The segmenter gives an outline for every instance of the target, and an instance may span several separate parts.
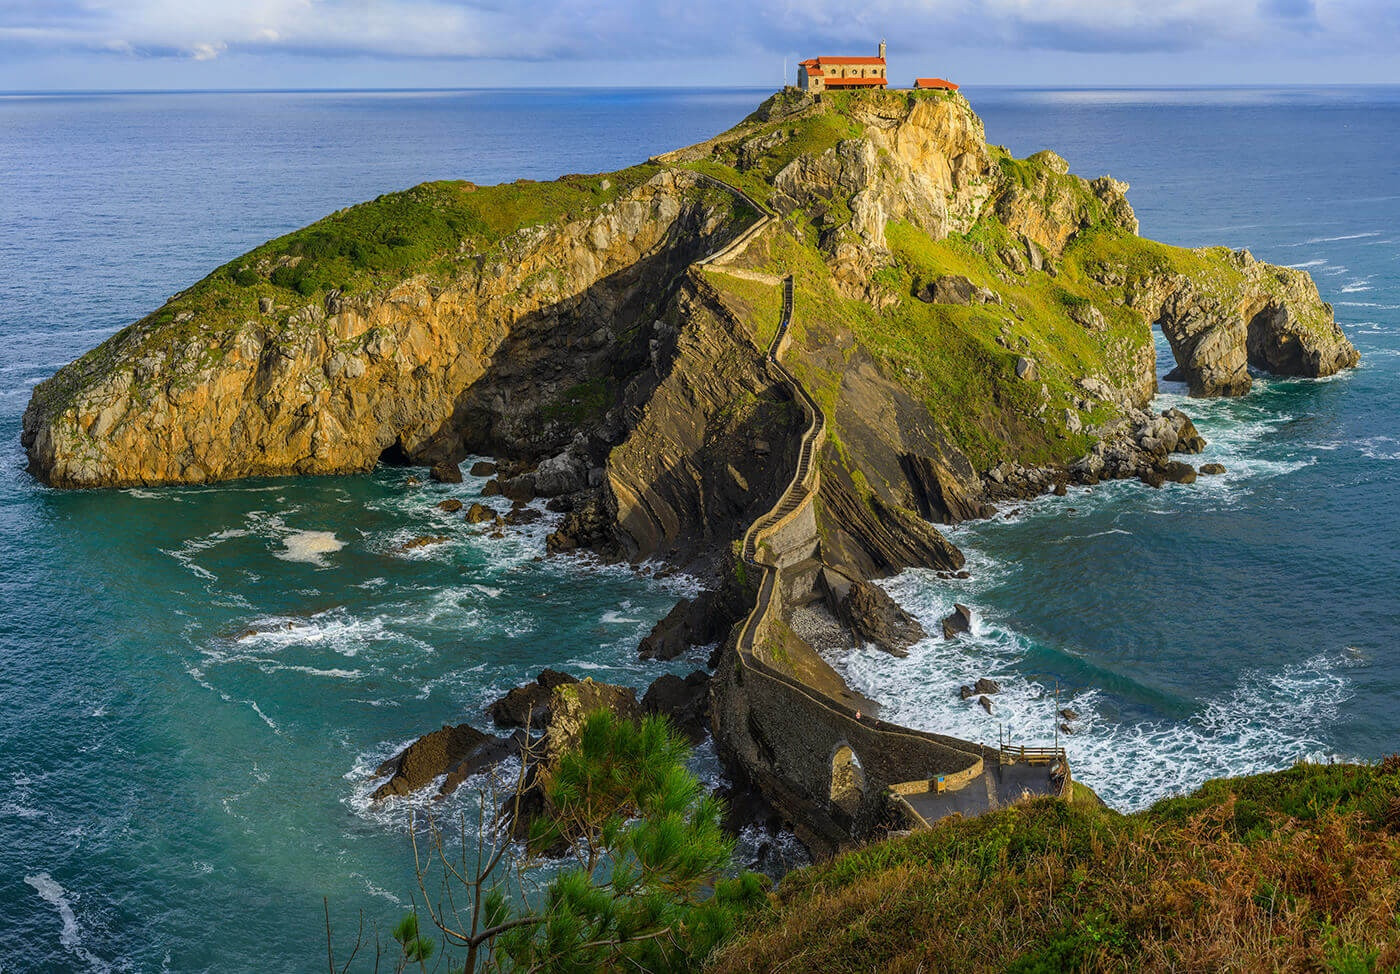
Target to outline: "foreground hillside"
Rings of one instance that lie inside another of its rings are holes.
[[[1087,797],[1072,804],[1045,798],[870,846],[787,876],[743,936],[710,965],[713,971],[1108,971],[1165,970],[1392,971],[1400,964],[1400,757],[1378,765],[1300,765],[1284,772],[1209,782],[1190,796],[1164,800],[1145,812],[1122,816]]]

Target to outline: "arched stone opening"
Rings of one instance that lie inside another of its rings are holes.
[[[858,758],[851,747],[843,743],[833,751],[831,762],[830,800],[835,807],[849,814],[855,814],[864,798],[866,783],[865,775]]]

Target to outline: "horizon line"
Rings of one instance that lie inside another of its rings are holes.
[[[661,91],[676,92],[767,91],[776,92],[783,89],[763,84],[754,83],[716,86],[696,85],[544,85],[478,86],[332,87],[126,88],[72,88],[0,89],[0,97],[29,96],[162,94],[241,94],[400,93],[503,92],[543,92]],[[1019,84],[970,82],[960,85],[962,89],[1102,91],[1285,90],[1328,88],[1400,88],[1400,82],[1253,82],[1179,84],[1079,84],[1073,83]],[[915,90],[891,86],[890,91]]]

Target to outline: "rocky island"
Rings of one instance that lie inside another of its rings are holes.
[[[63,488],[199,483],[241,477],[365,472],[380,463],[432,465],[447,478],[469,454],[497,457],[499,490],[514,498],[546,497],[566,515],[549,548],[621,560],[664,559],[700,575],[710,590],[664,619],[644,650],[718,640],[709,717],[717,745],[736,777],[754,784],[815,850],[830,850],[875,831],[894,802],[917,818],[915,796],[955,790],[1002,767],[1006,754],[879,722],[818,651],[871,640],[896,653],[923,634],[872,581],[913,566],[956,573],[964,559],[934,525],[993,515],[999,503],[1109,478],[1191,482],[1202,440],[1185,413],[1148,411],[1157,384],[1151,327],[1160,324],[1193,396],[1243,395],[1253,370],[1316,378],[1355,365],[1358,358],[1306,272],[1259,263],[1246,251],[1174,248],[1142,238],[1122,181],[1078,178],[1053,151],[1018,159],[986,140],[981,122],[962,95],[945,91],[786,92],[777,93],[728,133],[615,173],[489,186],[435,182],[343,210],[228,263],[35,388],[21,434],[34,477]]]

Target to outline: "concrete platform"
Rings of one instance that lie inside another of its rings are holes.
[[[1008,804],[1028,796],[1055,795],[1058,791],[1058,782],[1051,778],[1051,765],[1022,763],[999,766],[989,763],[983,774],[956,791],[935,792],[906,796],[906,800],[919,816],[929,823],[953,814],[971,817]]]

